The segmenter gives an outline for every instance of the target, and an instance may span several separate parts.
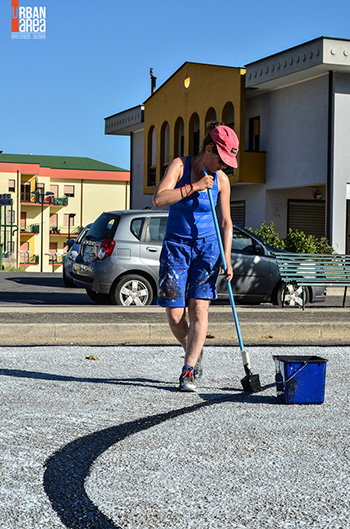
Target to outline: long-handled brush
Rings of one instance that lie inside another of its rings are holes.
[[[245,349],[243,343],[238,319],[231,284],[228,280],[226,280],[230,301],[234,318],[240,348],[242,356],[243,364],[246,375],[241,381],[244,391],[255,392],[262,390],[259,377],[259,374],[252,374],[249,354]],[[220,253],[224,271],[226,272],[227,268],[221,236],[212,195],[211,188],[207,189],[212,213],[217,237],[220,249]],[[203,168],[205,174],[207,174],[206,169]]]

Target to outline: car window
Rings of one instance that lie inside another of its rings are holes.
[[[166,227],[167,221],[167,217],[151,217],[149,220],[146,231],[145,240],[147,242],[162,242],[165,236]]]
[[[253,241],[249,236],[235,228],[233,228],[232,250],[234,251],[238,251],[246,253],[249,253],[253,254],[254,252],[254,248]]]
[[[89,226],[86,226],[80,233],[77,238],[75,242],[78,244],[80,244],[82,240],[88,232],[89,230]]]
[[[103,213],[96,220],[92,225],[86,238],[86,239],[90,240],[94,240],[113,239],[116,229],[119,223],[120,217],[116,215],[109,213]]]
[[[136,218],[132,220],[130,227],[131,233],[139,240],[141,240],[141,235],[144,222],[144,219],[142,218]]]

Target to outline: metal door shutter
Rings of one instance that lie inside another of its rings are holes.
[[[231,202],[230,207],[231,211],[231,215],[232,221],[237,223],[244,227],[245,225],[245,201],[238,201],[234,202]]]
[[[288,203],[288,228],[295,229],[303,232],[308,235],[313,235],[317,237],[325,237],[325,201],[289,200]]]

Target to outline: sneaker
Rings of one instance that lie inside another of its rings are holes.
[[[182,371],[179,381],[180,382],[179,387],[180,391],[185,392],[195,392],[196,390],[196,385],[194,379],[194,369],[188,369]]]
[[[203,375],[202,359],[203,355],[203,350],[202,350],[198,359],[196,365],[194,369],[194,380],[198,383],[201,379]]]

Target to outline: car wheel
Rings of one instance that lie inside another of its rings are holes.
[[[67,277],[65,272],[63,268],[63,282],[66,287],[74,287],[74,283],[73,280],[72,280]]]
[[[277,291],[276,300],[275,299],[277,305],[282,306],[283,295],[285,290],[284,306],[298,306],[303,307],[303,298],[302,287],[296,284],[289,283],[285,285],[281,284]],[[305,303],[307,303],[309,299],[309,293],[308,288],[305,288]]]
[[[95,292],[90,290],[86,290],[86,292],[89,298],[97,304],[100,305],[108,305],[112,302],[110,302],[110,298],[108,294],[104,294]]]
[[[135,275],[126,275],[119,281],[116,284],[112,289],[111,296],[112,304],[126,306],[134,305],[137,306],[143,306],[151,304],[153,297],[153,290],[148,280],[141,276]]]

